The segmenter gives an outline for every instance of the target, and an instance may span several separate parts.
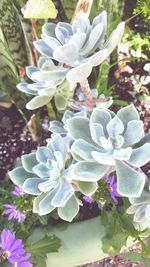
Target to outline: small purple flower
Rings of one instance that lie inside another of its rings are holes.
[[[32,256],[30,254],[25,251],[23,243],[22,245],[22,240],[16,240],[15,237],[14,233],[12,233],[8,230],[6,230],[4,229],[1,233],[0,247],[2,251],[2,255],[7,258],[8,262],[15,265],[17,267],[30,267],[34,266],[27,260]]]
[[[114,176],[110,176],[107,181],[108,189],[110,193],[111,198],[112,198],[116,205],[117,203],[118,205],[118,201],[117,198],[122,196],[117,192],[117,183],[115,183],[115,177]]]
[[[8,215],[8,219],[9,221],[13,219],[15,219],[20,223],[24,221],[26,217],[25,215],[18,210],[17,211],[16,206],[8,204],[5,204],[4,207],[6,208],[4,212],[5,215]]]
[[[83,199],[87,202],[90,203],[94,202],[93,201],[92,197],[85,195],[84,197],[83,195]]]
[[[24,192],[23,192],[22,188],[21,188],[17,186],[15,186],[13,192],[12,190],[12,195],[19,196],[27,194]]]

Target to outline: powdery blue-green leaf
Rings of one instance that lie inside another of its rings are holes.
[[[111,54],[112,52],[116,47],[119,43],[123,35],[125,27],[125,22],[121,22],[114,31],[113,31],[108,39],[104,45],[104,47],[102,48],[108,49],[109,53],[110,56],[110,52]]]
[[[50,171],[48,167],[43,163],[40,163],[36,165],[33,167],[33,172],[38,176],[42,178],[49,177]]]
[[[37,95],[37,90],[33,90],[28,87],[28,83],[24,82],[22,82],[17,85],[17,89],[21,91],[22,92],[27,93],[25,94]]]
[[[106,49],[102,49],[104,50],[99,50],[101,51],[97,52],[93,55],[87,58],[87,61],[94,67],[100,65],[108,56],[108,50]]]
[[[93,140],[96,144],[100,145],[100,138],[104,136],[104,131],[102,125],[99,123],[90,123],[90,127],[91,135]]]
[[[51,58],[53,57],[53,50],[41,39],[39,40],[33,42],[33,43],[35,47],[41,55],[47,56]]]
[[[67,100],[64,96],[60,94],[56,94],[55,99],[55,104],[57,109],[60,110],[65,110],[67,107]]]
[[[127,125],[127,128],[124,134],[124,140],[126,144],[131,145],[132,145],[140,141],[144,133],[143,124],[143,122],[139,120],[131,120],[133,121],[129,121]]]
[[[52,97],[46,96],[37,96],[35,97],[30,101],[26,104],[26,108],[30,110],[33,110],[41,107],[49,103]]]
[[[130,105],[121,109],[117,112],[117,116],[120,118],[124,125],[126,127],[128,123],[129,122],[133,120],[139,120],[139,115],[133,104]]]
[[[139,197],[141,194],[145,184],[145,175],[142,171],[138,171],[132,168],[124,162],[118,161],[116,161],[117,182],[117,190],[122,196],[131,197]]]
[[[130,159],[132,152],[132,148],[130,147],[126,147],[128,148],[123,148],[114,150],[113,155],[115,159],[121,160],[125,160],[126,161]]]
[[[88,182],[78,181],[74,181],[77,186],[84,195],[88,195],[90,196],[95,193],[98,188],[98,183],[96,182]]]
[[[38,162],[39,161],[40,163],[44,163],[46,164],[48,159],[54,159],[54,157],[52,152],[53,151],[43,146],[39,147],[38,147],[36,154],[36,158]]]
[[[36,158],[36,154],[37,153],[34,152],[24,155],[21,156],[21,159],[23,167],[27,172],[32,173],[33,173],[33,170],[32,170],[34,166],[38,164],[38,162]]]
[[[96,162],[86,162],[82,161],[84,162],[79,162],[74,165],[72,169],[72,173],[73,177],[72,178],[76,180],[88,182],[95,182],[99,180],[104,176],[108,169],[108,167],[100,164]]]
[[[98,163],[103,164],[107,166],[111,166],[115,165],[115,161],[112,155],[112,152],[101,152],[93,151],[92,154],[93,157]]]
[[[34,195],[38,195],[42,193],[41,192],[38,187],[39,184],[45,181],[43,180],[45,179],[37,178],[28,178],[30,179],[26,179],[24,183],[22,188],[24,189],[22,190],[28,194]]]
[[[146,143],[150,143],[150,132],[146,134],[145,135],[139,142],[134,145],[135,148],[137,148],[145,144]]]
[[[58,47],[54,50],[53,56],[56,61],[61,62],[68,65],[73,66],[76,61],[78,58],[78,49],[76,45],[72,43],[69,43],[62,46]]]
[[[45,192],[45,193],[52,190],[53,189],[57,186],[57,182],[56,181],[52,181],[49,179],[50,180],[45,180],[45,183],[43,178],[43,182],[38,185],[38,187],[41,192]]]
[[[58,214],[61,219],[71,222],[76,215],[78,214],[79,210],[79,200],[74,196],[72,196],[68,201],[64,207],[59,207],[58,210]]]
[[[61,179],[60,184],[59,182],[59,186],[55,195],[52,200],[51,204],[54,206],[59,207],[63,207],[65,206],[67,202],[71,197],[74,193],[74,190],[72,186],[69,182],[64,179]]]
[[[109,112],[109,111],[102,109],[94,109],[91,115],[90,119],[90,123],[94,123],[101,124],[105,132],[106,126],[112,118]]]
[[[31,80],[35,80],[40,82],[43,81],[52,81],[52,80],[58,84],[60,83],[57,81],[63,82],[64,79],[68,70],[64,69],[66,68],[60,67],[53,67],[52,70],[49,70],[37,71],[33,73],[31,78],[33,79]]]
[[[41,193],[41,194],[37,196],[37,197],[33,199],[33,213],[39,213],[39,204],[47,195],[47,193]]]
[[[136,167],[140,167],[144,165],[149,161],[150,161],[150,143],[146,143],[148,144],[145,144],[142,146],[138,148],[134,149],[133,150],[132,154],[130,158],[129,163]]]
[[[67,125],[69,133],[74,140],[78,139],[82,139],[86,141],[91,143],[92,141],[91,135],[90,132],[89,123],[89,119],[87,118],[79,117],[76,117],[72,118],[68,120],[67,121]]]
[[[25,180],[31,177],[31,174],[25,171],[24,168],[20,167],[18,167],[12,170],[13,171],[8,172],[10,178],[13,182],[15,184],[20,187],[22,187],[23,184]]]
[[[95,150],[99,151],[99,148],[96,147],[96,144],[95,146],[90,144],[90,143],[86,141],[83,139],[79,139],[77,140],[76,140],[73,144],[71,148],[71,151],[77,155],[81,158],[85,160],[91,160],[93,158],[91,153],[92,153],[93,150]]]
[[[124,127],[122,121],[116,116],[107,124],[106,128],[107,128],[108,135],[112,138],[115,139],[116,136],[122,134],[124,130]]]
[[[40,216],[42,216],[48,214],[53,211],[56,207],[51,204],[51,202],[54,196],[55,196],[56,190],[57,189],[54,189],[50,191],[51,192],[46,193],[44,199],[42,196],[42,200],[39,198],[40,199],[36,198],[36,202],[38,203],[34,203],[35,206],[35,208],[37,204],[39,207],[38,212]]]
[[[62,137],[58,134],[57,134],[50,140],[50,144],[51,146],[54,151],[60,151],[64,158],[65,161],[67,154],[67,147]]]
[[[73,68],[67,73],[66,77],[69,83],[70,82],[72,84],[80,83],[84,81],[88,78],[92,71],[92,65],[89,63],[82,63],[82,64],[78,66]]]

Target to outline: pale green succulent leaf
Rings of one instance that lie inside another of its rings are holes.
[[[100,65],[108,56],[108,50],[106,49],[102,49],[104,50],[101,50],[97,52],[93,55],[87,58],[86,60],[94,67]]]
[[[109,111],[102,109],[94,109],[91,115],[90,119],[90,123],[96,123],[102,125],[104,132],[106,132],[106,126],[112,118],[109,112]]]
[[[92,65],[89,63],[82,63],[82,64],[69,70],[66,76],[67,80],[72,84],[80,83],[86,80],[90,75],[92,71]]]
[[[74,193],[74,190],[72,186],[69,182],[64,179],[61,179],[59,184],[59,188],[58,186],[57,191],[51,202],[52,205],[56,207],[63,207],[65,206],[67,202],[71,197]]]
[[[77,200],[75,196],[72,196],[68,201],[64,207],[59,207],[58,210],[58,214],[60,218],[69,222],[71,222],[76,215],[78,214],[79,210],[79,203],[78,198]]]
[[[37,197],[33,199],[33,213],[39,213],[39,204],[47,195],[47,193],[41,193],[41,194],[37,196]]]
[[[95,193],[98,188],[98,183],[96,182],[90,182],[78,181],[74,181],[74,182],[77,186],[77,188],[78,186],[80,190],[84,195],[88,195],[90,196]]]
[[[100,138],[104,136],[104,131],[102,125],[99,123],[90,123],[90,127],[91,135],[93,140],[96,144],[100,145]]]
[[[14,169],[13,170],[8,172],[10,178],[13,182],[15,184],[20,187],[22,187],[23,184],[25,180],[31,177],[31,174],[25,171],[23,167],[18,167]]]
[[[134,215],[134,221],[139,223],[142,222],[145,215],[146,210],[146,206],[145,205],[141,205],[138,207],[137,208]]]
[[[73,66],[76,61],[77,61],[78,57],[78,49],[76,45],[72,43],[68,43],[62,46],[57,47],[54,51],[53,56],[56,61],[64,63],[68,65]]]
[[[46,96],[37,96],[35,97],[26,104],[26,108],[30,110],[33,110],[41,107],[49,103],[52,97]]]
[[[41,194],[41,192],[38,187],[39,184],[45,181],[44,179],[31,177],[31,178],[26,179],[24,183],[22,188],[25,193],[33,195],[37,195]]]
[[[133,104],[130,105],[126,107],[124,107],[117,112],[117,115],[123,123],[125,128],[126,127],[127,127],[128,122],[132,121],[133,120],[139,120],[139,115]]]
[[[106,128],[107,128],[108,135],[112,138],[115,139],[116,136],[122,134],[124,130],[124,127],[122,121],[116,116],[107,124]]]
[[[145,144],[146,143],[150,143],[150,132],[146,134],[145,135],[139,142],[134,145],[135,148],[137,148]]]
[[[33,167],[38,164],[38,162],[36,158],[36,153],[34,152],[27,154],[21,156],[21,159],[23,167],[27,172],[32,173],[33,173]]]
[[[113,158],[113,154],[110,152],[102,152],[92,151],[92,155],[93,157],[98,163],[103,164],[107,166],[111,166],[115,165],[115,160]]]
[[[33,167],[33,172],[38,176],[42,178],[49,177],[50,170],[49,169],[44,163],[41,163],[37,164],[37,165]]]
[[[60,110],[65,110],[67,107],[67,100],[64,96],[60,94],[56,94],[55,99],[55,104],[57,109]]]
[[[68,120],[67,121],[67,125],[69,133],[74,140],[78,139],[82,139],[90,143],[92,143],[93,142],[91,137],[89,125],[89,119],[87,118],[79,117],[75,117],[73,118],[72,118]]]
[[[117,181],[117,190],[120,194],[120,195],[128,197],[139,197],[141,194],[145,184],[145,174],[132,168],[124,162],[118,161],[116,161],[116,165]]]
[[[132,148],[130,147],[126,147],[128,148],[123,148],[114,150],[113,155],[114,158],[118,160],[125,160],[126,161],[130,159],[132,152]]]
[[[91,160],[93,158],[91,152],[92,154],[93,149],[94,150],[100,151],[98,150],[100,149],[95,146],[91,144],[83,139],[80,139],[76,140],[73,144],[71,148],[71,151],[77,155],[81,158],[85,160]]]
[[[124,134],[124,140],[126,144],[131,145],[132,145],[140,141],[144,133],[143,126],[143,122],[139,120],[131,120],[133,121],[129,121],[127,125],[127,128]]]
[[[36,158],[38,162],[39,161],[40,163],[44,163],[46,164],[48,159],[54,159],[54,157],[52,152],[53,151],[43,146],[39,147],[38,147],[36,154]]]
[[[53,50],[41,39],[39,40],[33,42],[33,43],[36,49],[37,51],[38,49],[38,52],[42,55],[47,56],[51,58],[53,57]]]
[[[129,163],[136,167],[140,167],[144,165],[149,161],[150,161],[150,143],[147,143],[142,146],[138,148],[134,149],[133,150],[132,154],[129,160]]]
[[[90,182],[95,182],[99,180],[104,176],[108,169],[108,167],[100,164],[96,162],[92,162],[88,161],[90,162],[79,162],[77,163],[73,166],[72,171],[73,179],[81,181]]]
[[[56,134],[50,141],[51,146],[54,151],[60,151],[64,158],[64,160],[66,159],[67,151],[67,147],[62,137],[58,134]]]
[[[36,200],[37,202],[36,204],[40,205],[39,206],[39,212],[38,212],[40,216],[42,216],[48,214],[53,211],[56,207],[51,204],[51,202],[54,196],[55,196],[56,190],[55,188],[54,190],[52,190],[48,193],[46,193],[44,199],[42,196],[42,201],[40,198]]]

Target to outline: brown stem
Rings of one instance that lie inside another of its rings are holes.
[[[85,97],[88,102],[92,101],[93,97],[92,98],[91,90],[89,85],[88,80],[86,80],[80,83],[81,87],[81,89]]]

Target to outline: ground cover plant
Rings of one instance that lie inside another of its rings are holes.
[[[0,152],[1,167],[0,210],[0,263],[2,267],[55,267],[59,266],[71,267],[89,263],[123,252],[125,257],[130,260],[139,261],[145,266],[149,266],[150,250],[150,172],[149,168],[150,156],[149,83],[150,65],[148,56],[147,41],[144,41],[140,56],[136,56],[136,46],[134,41],[140,33],[134,33],[131,39],[129,23],[140,16],[149,23],[148,10],[148,3],[143,4],[139,1],[128,18],[122,20],[127,3],[124,8],[121,1],[93,1],[87,0],[73,1],[72,6],[66,1],[61,1],[61,6],[55,1],[16,1],[2,0],[0,7],[0,56],[1,60],[0,67],[0,131],[1,135]],[[140,252],[127,250],[131,245],[140,243]],[[125,88],[119,92],[123,80]],[[141,66],[141,70],[136,71],[136,64]],[[146,88],[141,92],[140,87]],[[127,87],[132,85],[132,90]],[[124,90],[125,96],[121,96]],[[140,46],[138,42],[137,51]]]

